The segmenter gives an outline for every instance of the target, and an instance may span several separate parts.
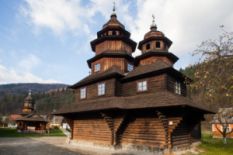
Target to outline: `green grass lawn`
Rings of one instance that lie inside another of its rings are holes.
[[[202,142],[199,147],[199,148],[204,151],[203,152],[199,154],[202,155],[233,155],[233,139],[228,139],[228,144],[224,145],[222,139],[218,139],[212,138],[211,134],[207,133],[204,133],[202,136]]]
[[[54,129],[50,130],[50,131],[49,135],[48,133],[41,134],[37,133],[21,133],[17,132],[17,130],[16,129],[6,128],[0,128],[0,137],[34,137],[49,136],[66,136],[63,133],[60,129]]]

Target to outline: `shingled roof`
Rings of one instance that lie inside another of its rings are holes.
[[[146,58],[155,56],[156,57],[164,56],[168,58],[169,59],[174,63],[178,60],[178,57],[172,53],[167,51],[156,51],[150,50],[152,51],[148,51],[136,57],[135,58],[136,64],[138,64],[140,60]]]
[[[133,109],[154,108],[170,107],[181,106],[185,106],[201,110],[204,112],[209,113],[215,113],[201,105],[195,104],[192,100],[182,96],[174,94],[168,91],[162,91],[164,92],[160,92],[148,94],[139,95],[123,97],[111,97],[101,98],[89,100],[84,100],[77,103],[72,107],[69,109],[58,111],[53,114],[58,115],[62,115],[70,113],[76,113],[92,111],[104,110],[115,109],[119,109],[126,110]]]
[[[74,88],[72,89],[83,86],[84,85],[90,84],[101,80],[107,79],[113,77],[122,77],[124,76],[122,72],[118,67],[114,66],[113,67],[103,72],[95,73],[88,76],[83,79],[75,84],[69,87],[72,88]]]
[[[125,79],[129,79],[136,76],[144,76],[144,74],[145,74],[157,71],[168,68],[172,67],[171,66],[161,61],[158,61],[152,64],[146,65],[141,65],[137,67],[132,71],[127,74],[124,78]]]
[[[15,120],[18,121],[30,121],[31,123],[31,121],[35,122],[33,121],[40,122],[47,122],[47,120],[43,117],[35,112],[32,113],[27,115],[23,117],[21,117]]]

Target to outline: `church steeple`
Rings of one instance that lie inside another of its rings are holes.
[[[163,32],[157,30],[157,26],[155,23],[155,17],[156,16],[152,15],[152,23],[150,27],[150,31],[148,32],[144,35],[144,39],[141,41],[139,43],[138,49],[142,51],[142,55],[138,56],[136,59],[136,64],[140,65],[144,65],[154,63],[159,60],[160,61],[162,61],[172,66],[178,59],[175,55],[169,52],[168,51],[172,43],[172,41],[168,38],[165,36]]]
[[[30,113],[34,110],[33,105],[34,107],[34,102],[31,95],[32,94],[30,89],[27,96],[24,100],[24,102],[22,112],[25,113]]]
[[[115,12],[116,8],[114,3],[113,10],[113,12],[110,17],[109,21],[103,25],[102,29],[98,32],[97,33],[97,38],[92,41],[91,40],[91,45],[92,49],[95,53],[95,56],[87,61],[90,68],[91,68],[92,72],[92,73],[96,73],[104,71],[109,69],[114,66],[119,68],[122,72],[127,72],[127,66],[128,64],[132,65],[134,64],[132,55],[131,55],[134,51],[136,47],[136,43],[132,40],[130,38],[130,34],[126,29],[125,31],[125,27],[117,18],[117,16]]]

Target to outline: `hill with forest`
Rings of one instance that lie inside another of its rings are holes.
[[[24,94],[30,90],[34,93],[39,93],[48,91],[52,89],[56,89],[63,88],[67,87],[69,85],[63,84],[48,84],[32,83],[20,83],[16,84],[6,84],[0,85],[0,98],[6,94],[10,94],[15,95]]]
[[[73,92],[71,90],[67,89],[68,85],[64,84],[51,84],[29,83],[22,83],[20,84],[8,84],[0,85],[0,115],[6,115],[14,113],[19,113],[21,110],[23,105],[24,99],[27,95],[29,90],[33,91],[32,92],[32,95],[35,101],[35,104],[38,112],[43,113],[47,113],[57,109],[64,105],[68,104],[72,102],[73,102],[74,98]]]

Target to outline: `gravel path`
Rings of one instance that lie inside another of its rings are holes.
[[[77,152],[80,152],[71,147],[69,147],[69,145],[65,143],[67,138],[63,137],[42,137],[40,138],[0,138],[0,155],[85,155]]]

